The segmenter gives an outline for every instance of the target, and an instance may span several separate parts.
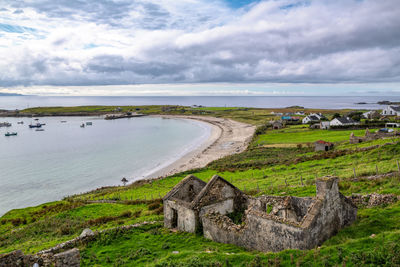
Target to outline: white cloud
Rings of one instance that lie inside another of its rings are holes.
[[[0,0],[2,8],[0,15],[0,87],[45,85],[62,86],[80,85],[84,86],[101,85],[187,83],[367,83],[400,82],[400,10],[396,8],[398,0],[375,1],[369,0],[309,1],[291,6],[295,1],[264,1],[239,9],[233,9],[221,0],[208,1],[204,0],[135,0],[82,1],[74,0],[56,1],[46,0],[28,1],[16,0],[12,2]]]

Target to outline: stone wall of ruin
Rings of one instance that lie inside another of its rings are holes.
[[[198,212],[197,212],[189,207],[189,203],[176,199],[173,199],[164,201],[164,226],[168,228],[173,228],[173,209],[177,210],[178,216],[177,224],[176,228],[181,231],[184,231],[194,233],[198,227],[199,220],[198,217]]]
[[[357,209],[350,201],[339,193],[337,177],[336,178],[320,179],[316,181],[317,189],[317,195],[315,199],[305,198],[301,200],[297,198],[290,199],[286,198],[283,202],[294,202],[290,205],[297,205],[300,213],[304,213],[305,217],[291,217],[277,216],[273,214],[268,214],[263,207],[265,203],[273,203],[276,205],[289,205],[281,202],[284,199],[277,197],[264,197],[260,199],[250,200],[251,204],[245,214],[245,219],[243,224],[239,225],[234,224],[231,219],[216,212],[210,212],[201,217],[203,226],[204,236],[217,242],[228,243],[252,249],[263,251],[278,251],[289,248],[294,249],[309,249],[319,245],[324,241],[336,233],[342,227],[354,221],[356,218]],[[303,209],[307,209],[306,213]]]

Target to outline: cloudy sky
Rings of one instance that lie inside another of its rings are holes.
[[[105,95],[168,94],[228,94],[247,95],[272,94],[276,95],[329,94],[344,95],[348,94],[381,95],[400,94],[400,9],[399,0],[317,0],[296,1],[277,0],[261,1],[239,0],[7,0],[0,0],[0,92],[9,92],[49,94]]]

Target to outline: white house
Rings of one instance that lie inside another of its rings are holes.
[[[322,119],[325,118],[322,114],[314,113],[312,114],[311,114],[303,118],[302,122],[303,124],[307,124],[313,122],[318,122]]]
[[[400,106],[387,106],[384,110],[383,108],[381,115],[390,116],[400,116]]]
[[[380,116],[379,112],[375,110],[371,110],[371,111],[366,112],[362,114],[362,117],[366,119],[376,119],[380,117]]]
[[[330,122],[328,121],[321,121],[320,124],[320,129],[329,129],[330,127]]]
[[[353,125],[357,125],[360,123],[348,117],[339,117],[341,118],[336,118],[330,121],[330,126],[340,126]]]

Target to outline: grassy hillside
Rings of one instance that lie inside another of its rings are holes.
[[[94,242],[80,245],[83,266],[292,266],[336,266],[340,265],[353,266],[378,265],[387,266],[400,266],[400,202],[371,208],[359,207],[358,218],[354,224],[342,230],[335,236],[328,240],[320,247],[308,251],[288,250],[278,253],[265,253],[250,251],[231,245],[221,244],[204,239],[201,235],[174,232],[162,227],[162,205],[160,198],[189,173],[207,181],[215,174],[220,175],[250,195],[270,194],[277,195],[315,196],[315,177],[327,175],[336,175],[340,177],[340,190],[344,195],[378,193],[400,195],[400,177],[397,163],[400,158],[400,138],[377,140],[359,144],[348,144],[348,138],[351,131],[342,131],[310,130],[301,126],[291,126],[281,130],[261,130],[247,151],[212,162],[206,168],[190,171],[150,182],[142,181],[126,186],[102,188],[88,193],[69,197],[63,200],[45,204],[35,207],[11,211],[0,218],[0,253],[20,249],[28,253],[33,253],[78,236],[85,227],[93,230],[110,229],[120,226],[147,221],[157,221],[152,225],[146,225],[126,231],[112,230],[99,236]],[[335,150],[327,152],[314,152],[309,143],[320,139],[335,142]],[[244,122],[247,115],[240,112],[253,112],[234,109],[227,117],[241,118]],[[367,180],[367,176],[393,172],[392,176]],[[220,109],[216,109],[211,112],[229,112]],[[355,131],[356,135],[362,135],[364,131]],[[105,200],[113,203],[93,203]]]

